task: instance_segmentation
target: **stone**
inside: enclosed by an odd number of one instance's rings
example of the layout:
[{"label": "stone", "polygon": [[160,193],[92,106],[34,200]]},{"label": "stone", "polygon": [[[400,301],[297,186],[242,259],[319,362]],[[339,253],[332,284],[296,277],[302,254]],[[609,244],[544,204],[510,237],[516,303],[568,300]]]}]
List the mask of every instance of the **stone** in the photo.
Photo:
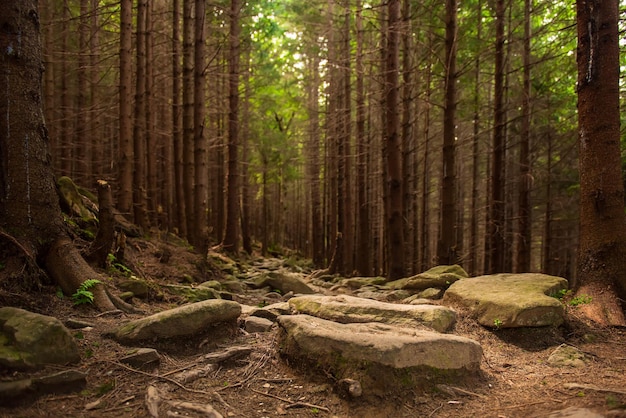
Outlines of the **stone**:
[{"label": "stone", "polygon": [[322,373],[329,372],[338,379],[353,379],[360,382],[364,393],[375,393],[379,391],[390,391],[396,388],[413,388],[419,384],[423,384],[429,379],[438,379],[457,378],[474,374],[479,370],[483,350],[477,342],[464,337],[419,329],[414,329],[378,323],[355,323],[343,324],[306,315],[279,316],[278,322],[282,330],[280,348],[282,354],[298,362],[303,362],[317,367]]},{"label": "stone", "polygon": [[412,327],[426,326],[440,332],[446,332],[452,329],[456,321],[456,313],[447,307],[431,305],[417,305],[395,304],[346,295],[331,296],[315,295],[306,295],[291,298],[288,303],[294,307],[297,312],[342,323],[354,323],[377,322],[393,325]]},{"label": "stone", "polygon": [[443,293],[442,289],[434,288],[428,288],[421,291],[419,292],[415,295],[419,298],[424,299],[432,299],[430,300],[440,299],[443,295],[444,291]]},{"label": "stone", "polygon": [[208,287],[193,287],[181,285],[163,285],[163,287],[168,290],[172,293],[179,296],[184,297],[187,301],[192,303],[197,302],[213,299],[220,299],[220,293],[216,290],[212,288]]},{"label": "stone", "polygon": [[222,290],[222,285],[219,281],[215,280],[208,280],[210,281],[206,281],[199,284],[198,287],[205,287],[214,289],[220,291],[218,290]]},{"label": "stone", "polygon": [[259,333],[266,332],[270,330],[274,323],[270,320],[265,318],[250,316],[244,320],[244,328],[247,332],[252,333]]},{"label": "stone", "polygon": [[289,292],[292,292],[296,294],[311,294],[316,292],[302,280],[303,274],[292,273],[283,271],[271,271],[257,277],[254,281],[255,287],[260,288],[267,286],[269,286],[272,291],[278,290],[281,294],[285,294]]},{"label": "stone", "polygon": [[430,288],[447,289],[453,283],[460,279],[469,277],[466,271],[459,265],[442,265],[431,268],[425,272],[406,278],[387,283],[388,286],[394,289],[424,290]]},{"label": "stone", "polygon": [[77,370],[66,370],[52,374],[30,379],[23,379],[11,381],[4,381],[0,382],[0,405],[10,405],[17,404],[25,398],[38,396],[50,393],[67,393],[81,391],[86,385],[86,374]]},{"label": "stone", "polygon": [[488,275],[472,278],[462,279],[451,285],[444,295],[443,303],[448,306],[453,305],[468,309],[472,316],[483,326],[498,328],[557,326],[564,322],[564,308],[562,303],[557,299],[548,295],[556,294],[560,290],[568,288],[568,282],[563,278],[537,273],[523,273],[519,274],[504,274]]},{"label": "stone", "polygon": [[119,342],[125,344],[136,344],[144,341],[156,339],[189,336],[200,333],[212,326],[224,323],[235,323],[241,312],[241,306],[236,302],[217,299],[213,299],[185,305],[158,313],[139,319],[130,321],[110,331],[107,335]]},{"label": "stone", "polygon": [[146,298],[148,295],[150,290],[150,286],[147,281],[135,277],[131,277],[130,279],[125,280],[118,284],[119,289],[125,292],[132,292],[133,296],[140,298]]},{"label": "stone", "polygon": [[249,313],[250,316],[255,316],[263,318],[268,319],[274,322],[279,315],[286,315],[290,314],[294,311],[291,306],[288,302],[280,302],[271,304],[261,308],[253,308]]},{"label": "stone", "polygon": [[548,358],[548,363],[552,366],[560,366],[583,367],[586,365],[585,360],[585,354],[581,351],[575,347],[566,344],[562,344],[552,352]]},{"label": "stone", "polygon": [[347,287],[352,289],[356,289],[360,288],[364,286],[379,285],[383,285],[386,283],[386,279],[383,277],[353,277],[351,278],[343,279],[339,281],[339,285],[340,284]]},{"label": "stone", "polygon": [[47,364],[58,364],[62,365],[76,363],[80,361],[79,349],[74,339],[67,328],[57,318],[38,314],[14,307],[2,307],[0,311],[0,365],[13,369],[22,370],[32,368],[39,368]]},{"label": "stone", "polygon": [[78,319],[72,318],[68,318],[64,323],[65,326],[70,329],[81,329],[91,327],[95,326],[94,325],[94,324],[90,322]]},{"label": "stone", "polygon": [[154,349],[150,348],[140,348],[136,350],[121,358],[120,357],[120,362],[128,365],[135,368],[139,369],[146,368],[158,365],[160,361],[160,357],[158,352]]}]

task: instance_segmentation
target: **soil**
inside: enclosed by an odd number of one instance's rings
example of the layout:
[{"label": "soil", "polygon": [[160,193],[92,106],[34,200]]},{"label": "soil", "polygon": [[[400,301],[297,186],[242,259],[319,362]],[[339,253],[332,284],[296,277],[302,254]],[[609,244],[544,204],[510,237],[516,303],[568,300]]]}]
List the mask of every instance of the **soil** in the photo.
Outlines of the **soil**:
[{"label": "soil", "polygon": [[[71,299],[59,297],[56,287],[49,285],[36,290],[25,290],[9,284],[7,267],[0,277],[0,306],[14,306],[56,317],[63,321],[69,318],[80,319],[95,324],[92,330],[72,331],[80,344],[82,362],[78,365],[63,367],[56,366],[28,374],[0,370],[0,381],[50,374],[60,370],[77,369],[87,373],[87,385],[81,392],[46,394],[10,407],[0,407],[1,417],[150,417],[145,399],[149,387],[155,387],[161,401],[160,416],[212,416],[198,409],[209,405],[225,417],[540,417],[571,407],[588,408],[604,415],[626,417],[626,330],[614,328],[597,329],[584,322],[576,307],[567,306],[567,322],[559,328],[492,330],[481,327],[461,311],[454,333],[474,339],[482,345],[484,356],[479,375],[470,381],[459,381],[423,389],[352,399],[339,391],[331,375],[291,365],[278,351],[278,329],[265,333],[247,333],[241,328],[203,336],[193,340],[163,342],[158,345],[161,361],[157,368],[137,370],[121,364],[119,359],[133,350],[104,337],[103,333],[121,321],[174,307],[183,302],[179,298],[155,291],[146,299],[133,299],[133,303],[143,314],[103,315],[88,306],[73,306]],[[220,270],[179,242],[166,242],[156,237],[150,240],[129,239],[124,264],[137,275],[153,283],[199,282],[222,277]],[[200,369],[202,356],[235,346],[251,346],[253,351],[248,355],[223,362],[203,377],[183,384],[173,378],[177,372]],[[586,353],[586,365],[582,367],[553,367],[546,363],[551,352],[563,342],[574,346]],[[276,302],[275,296],[259,290],[250,290],[234,296],[234,300],[250,305]],[[110,269],[105,274],[110,285],[125,278],[120,270]],[[580,385],[571,389],[568,384]]]}]

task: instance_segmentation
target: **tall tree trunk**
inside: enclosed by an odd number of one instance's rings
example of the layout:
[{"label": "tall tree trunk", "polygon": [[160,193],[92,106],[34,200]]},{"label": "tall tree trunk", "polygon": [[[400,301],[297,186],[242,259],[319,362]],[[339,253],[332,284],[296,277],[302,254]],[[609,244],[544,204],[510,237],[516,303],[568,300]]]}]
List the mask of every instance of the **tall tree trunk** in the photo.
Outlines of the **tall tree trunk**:
[{"label": "tall tree trunk", "polygon": [[516,268],[517,272],[526,272],[530,271],[531,263],[531,212],[530,197],[531,181],[529,151],[530,145],[531,112],[530,105],[531,85],[530,80],[531,62],[530,64],[531,44],[531,24],[530,26],[532,0],[524,0],[524,35],[523,64],[524,69],[523,80],[522,107],[522,129],[520,141],[520,152],[519,156],[520,176],[518,186],[519,190],[518,201],[518,234],[517,257],[517,264]]},{"label": "tall tree trunk", "polygon": [[139,0],[137,7],[137,31],[136,42],[137,46],[136,50],[137,60],[135,83],[136,81],[135,98],[135,122],[133,132],[133,151],[134,155],[133,186],[133,211],[135,223],[145,232],[148,228],[148,223],[146,203],[146,164],[147,158],[145,141],[146,137],[145,111],[146,105],[146,87],[145,77],[146,61],[145,38],[147,35],[146,29],[147,15],[147,0]]},{"label": "tall tree trunk", "polygon": [[240,28],[239,18],[241,6],[240,0],[231,0],[231,14],[229,44],[229,106],[228,129],[228,184],[227,207],[227,218],[225,234],[223,242],[224,249],[236,254],[239,250],[238,230],[240,207],[239,172],[238,144],[239,140],[239,72]]},{"label": "tall tree trunk", "polygon": [[183,77],[182,81],[183,107],[183,113],[182,117],[183,123],[183,185],[185,208],[185,216],[187,235],[188,241],[194,245],[196,244],[195,240],[197,227],[194,221],[194,192],[193,188],[194,184],[194,148],[193,144],[194,136],[194,86],[193,82],[194,74],[193,62],[194,54],[194,19],[193,14],[194,4],[194,0],[183,0]]},{"label": "tall tree trunk", "polygon": [[587,294],[593,298],[590,304],[583,306],[583,312],[591,319],[601,324],[625,326],[626,322],[617,294],[626,299],[626,226],[624,220],[624,187],[622,181],[620,151],[619,65],[618,3],[614,0],[577,0],[578,48],[577,52],[578,72],[579,171],[580,175],[580,236],[578,258],[577,295]]},{"label": "tall tree trunk", "polygon": [[89,100],[88,95],[88,49],[89,27],[89,0],[80,0],[79,31],[78,29],[79,41],[78,52],[77,97],[76,128],[73,133],[74,140],[73,142],[74,178],[77,183],[90,187],[94,185],[91,182],[89,162],[90,158],[87,148],[90,141],[86,140],[87,135],[91,134],[87,128],[89,124],[88,120],[91,116],[87,109]]},{"label": "tall tree trunk", "polygon": [[[48,154],[48,137],[42,110],[42,75],[41,46],[37,2],[30,0],[17,0],[0,3],[0,25],[3,29],[3,35],[0,39],[0,49],[2,53],[0,68],[4,94],[0,95],[0,110],[3,116],[0,120],[0,202],[0,230],[2,238],[19,248],[23,256],[31,261],[42,260],[47,271],[66,293],[73,294],[84,280],[99,278],[80,255],[65,231]],[[92,289],[96,306],[103,310],[115,309],[101,284]],[[11,236],[5,231],[11,231]]]},{"label": "tall tree trunk", "polygon": [[121,0],[120,19],[120,66],[119,75],[120,79],[119,96],[119,143],[118,176],[117,209],[123,214],[131,215],[133,196],[133,154],[132,83],[132,0]]},{"label": "tall tree trunk", "polygon": [[496,21],[495,69],[494,104],[494,122],[492,151],[490,213],[489,237],[490,243],[488,257],[489,273],[495,273],[502,272],[504,268],[505,244],[505,213],[503,167],[505,151],[505,143],[504,132],[505,128],[504,113],[504,53],[505,35],[504,31],[505,7],[505,0],[496,0]]},{"label": "tall tree trunk", "polygon": [[363,53],[363,31],[362,0],[356,0],[356,55],[355,59],[356,73],[356,138],[358,145],[357,179],[358,223],[357,239],[356,268],[360,275],[370,275],[372,270],[371,255],[372,250],[371,245],[370,204],[367,194],[368,180],[367,175],[368,151],[368,136],[365,130],[365,99]]},{"label": "tall tree trunk", "polygon": [[242,108],[242,119],[243,121],[241,143],[242,141],[241,188],[242,201],[241,206],[241,224],[242,246],[245,252],[250,255],[253,253],[251,223],[251,196],[248,170],[250,143],[249,139],[250,135],[250,102],[251,92],[250,79],[251,75],[250,60],[250,46],[245,51],[245,62],[243,71],[245,96]]},{"label": "tall tree trunk", "polygon": [[342,36],[342,77],[343,102],[342,105],[342,125],[341,134],[342,152],[340,158],[342,158],[342,181],[343,191],[339,197],[343,204],[343,211],[338,214],[343,217],[342,242],[342,251],[343,253],[341,270],[344,275],[351,275],[354,269],[354,214],[352,184],[352,133],[351,124],[352,120],[351,89],[351,41],[350,37],[351,19],[351,15],[350,0],[345,0],[344,25]]},{"label": "tall tree trunk", "polygon": [[207,142],[204,131],[205,125],[205,55],[205,4],[206,0],[195,0],[194,43],[193,96],[193,164],[194,168],[193,227],[188,223],[188,231],[194,231],[193,243],[199,253],[205,254],[208,249],[208,176]]},{"label": "tall tree trunk", "polygon": [[174,215],[173,213],[174,223],[178,227],[178,232],[182,237],[187,237],[187,232],[184,189],[183,184],[183,140],[181,118],[182,113],[181,90],[181,55],[180,12],[181,0],[173,0],[172,45],[172,132],[174,183],[175,198],[176,204],[173,205]]},{"label": "tall tree trunk", "polygon": [[456,69],[457,4],[456,0],[446,0],[446,33],[445,38],[446,52],[444,121],[443,128],[442,179],[440,220],[441,224],[438,248],[438,264],[456,264],[461,244],[457,243],[457,226],[456,153],[456,82],[457,78]]},{"label": "tall tree trunk", "polygon": [[308,179],[311,208],[311,221],[312,257],[314,265],[318,267],[322,266],[324,262],[324,235],[322,211],[323,206],[320,193],[320,129],[319,106],[319,88],[321,83],[319,67],[320,63],[320,58],[317,54],[311,58],[310,69],[312,84],[309,90],[309,104],[308,108],[309,124],[309,136],[307,146]]},{"label": "tall tree trunk", "polygon": [[387,211],[387,251],[389,267],[388,272],[388,279],[393,280],[401,278],[405,275],[404,256],[404,244],[403,205],[402,192],[403,188],[402,155],[398,109],[399,38],[400,20],[400,0],[388,0],[388,19],[385,74],[385,85],[386,97],[385,102],[386,124],[385,141],[387,176],[387,191],[385,195],[388,199],[386,203]]}]

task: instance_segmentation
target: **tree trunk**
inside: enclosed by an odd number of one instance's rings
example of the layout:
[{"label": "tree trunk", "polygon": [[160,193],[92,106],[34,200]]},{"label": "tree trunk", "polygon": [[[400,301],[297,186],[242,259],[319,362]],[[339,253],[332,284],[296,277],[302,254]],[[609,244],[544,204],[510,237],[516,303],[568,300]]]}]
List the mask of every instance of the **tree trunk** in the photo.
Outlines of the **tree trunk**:
[{"label": "tree trunk", "polygon": [[456,53],[457,19],[457,0],[446,0],[446,33],[445,40],[446,50],[444,124],[443,129],[443,149],[442,158],[443,168],[442,173],[441,206],[440,218],[441,224],[438,248],[438,264],[454,264],[458,261],[459,245],[456,240],[457,232],[457,226],[456,153]]},{"label": "tree trunk", "polygon": [[194,25],[193,10],[194,0],[183,0],[183,78],[182,82],[183,108],[182,120],[183,122],[183,177],[184,204],[186,212],[185,215],[187,238],[191,244],[195,244],[194,240],[196,236],[196,226],[194,222],[194,193],[193,189],[194,173],[194,149],[193,145],[194,133],[193,114],[194,96],[193,82],[194,32]]},{"label": "tree trunk", "polygon": [[[0,95],[0,112],[4,115],[0,120],[0,172],[0,227],[4,231],[10,230],[17,242],[38,260],[44,260],[44,266],[50,275],[67,294],[73,294],[85,280],[99,277],[80,255],[65,231],[48,155],[48,136],[44,121],[41,101],[43,72],[37,2],[26,0],[0,3],[0,25],[3,29],[3,35],[0,39],[0,49],[4,57],[0,62],[0,72],[5,83],[3,89],[6,94]],[[92,289],[96,306],[102,310],[111,310],[115,308],[101,284]]]},{"label": "tree trunk", "polygon": [[231,15],[229,45],[229,96],[228,141],[228,176],[227,215],[225,235],[223,241],[224,250],[234,253],[239,252],[238,231],[240,207],[239,174],[239,161],[238,154],[239,132],[239,59],[240,26],[239,17],[241,6],[240,0],[231,0]]},{"label": "tree trunk", "polygon": [[180,22],[180,4],[181,0],[173,0],[172,45],[172,131],[174,183],[175,198],[176,204],[173,205],[174,212],[173,216],[174,222],[178,229],[178,233],[183,237],[187,237],[187,233],[185,203],[185,198],[183,184],[183,140],[181,118],[182,113],[181,90],[181,55]]},{"label": "tree trunk", "polygon": [[388,272],[388,280],[394,280],[404,277],[405,271],[404,260],[403,201],[402,197],[403,183],[401,142],[398,112],[398,86],[399,52],[400,0],[388,0],[388,18],[385,77],[385,89],[386,97],[385,102],[386,124],[385,141],[387,176],[387,191],[385,195],[388,199],[386,203],[387,211],[387,251],[389,267]]},{"label": "tree trunk", "polygon": [[576,295],[590,295],[593,301],[582,308],[584,313],[595,322],[605,325],[626,325],[624,313],[617,296],[626,299],[626,226],[624,220],[624,189],[621,172],[620,143],[618,3],[613,0],[577,0],[578,48],[577,52],[578,70],[579,171],[580,175],[580,233]]},{"label": "tree trunk", "polygon": [[496,35],[495,58],[494,113],[494,123],[492,152],[490,212],[489,241],[488,266],[489,273],[498,273],[503,271],[504,267],[505,245],[505,213],[503,168],[505,150],[504,137],[505,122],[504,117],[504,49],[505,37],[504,32],[505,0],[496,0]]},{"label": "tree trunk", "polygon": [[193,168],[194,175],[193,198],[193,210],[192,225],[188,224],[188,231],[194,234],[192,242],[199,253],[204,255],[208,250],[208,173],[207,142],[205,130],[205,69],[206,65],[205,52],[205,21],[206,15],[205,8],[206,0],[195,0],[194,40],[193,97]]},{"label": "tree trunk", "polygon": [[146,147],[146,121],[145,117],[146,101],[146,47],[145,39],[147,35],[146,29],[147,17],[147,0],[139,0],[137,6],[137,12],[136,59],[137,57],[135,84],[135,113],[133,131],[133,215],[135,224],[139,226],[142,230],[147,231],[148,227],[148,223],[146,201],[146,164],[147,160]]},{"label": "tree trunk", "polygon": [[132,206],[133,168],[133,153],[132,84],[132,10],[132,0],[121,0],[120,21],[120,66],[119,75],[120,79],[119,96],[119,136],[118,181],[117,206],[119,211],[126,216],[131,215]]}]

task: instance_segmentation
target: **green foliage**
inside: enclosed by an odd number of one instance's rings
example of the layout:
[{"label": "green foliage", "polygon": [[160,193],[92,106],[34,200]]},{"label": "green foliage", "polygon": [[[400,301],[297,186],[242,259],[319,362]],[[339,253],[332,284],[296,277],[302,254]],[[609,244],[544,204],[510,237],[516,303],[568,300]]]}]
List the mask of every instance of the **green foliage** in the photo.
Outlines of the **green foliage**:
[{"label": "green foliage", "polygon": [[133,274],[132,270],[127,267],[123,264],[119,262],[115,256],[113,254],[109,253],[107,256],[107,262],[111,267],[125,275],[127,277],[129,277]]},{"label": "green foliage", "polygon": [[495,318],[497,319],[494,319],[494,326],[496,329],[500,329],[500,328],[503,324],[502,320],[499,319],[499,318]]},{"label": "green foliage", "polygon": [[568,303],[571,306],[577,306],[585,304],[588,304],[592,302],[592,296],[582,294],[572,298]]},{"label": "green foliage", "polygon": [[74,294],[72,296],[73,301],[75,306],[86,304],[92,304],[94,297],[93,293],[88,289],[90,289],[102,282],[96,279],[89,279],[84,281]]},{"label": "green foliage", "polygon": [[571,290],[566,289],[562,289],[557,292],[550,295],[550,296],[555,298],[561,300],[565,297],[571,294]]},{"label": "green foliage", "polygon": [[55,295],[60,299],[64,299],[64,297],[65,297],[61,288],[60,287],[56,289]]},{"label": "green foliage", "polygon": [[577,306],[585,304],[591,303],[592,297],[584,294],[573,297],[571,297],[573,291],[565,289],[562,289],[557,292],[549,295],[558,299],[563,303],[570,306]]}]

